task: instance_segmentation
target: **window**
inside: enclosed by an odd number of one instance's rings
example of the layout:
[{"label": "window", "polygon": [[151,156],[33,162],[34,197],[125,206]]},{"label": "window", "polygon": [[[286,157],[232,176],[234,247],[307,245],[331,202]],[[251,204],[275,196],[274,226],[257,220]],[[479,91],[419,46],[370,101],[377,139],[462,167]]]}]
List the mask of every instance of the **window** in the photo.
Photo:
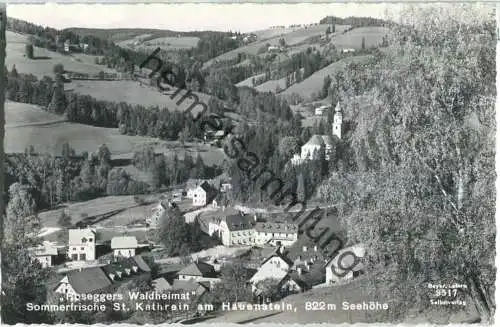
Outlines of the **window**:
[{"label": "window", "polygon": [[86,243],[87,241],[87,239],[85,237],[81,239],[82,244],[83,243]]},{"label": "window", "polygon": [[91,238],[89,238],[88,241],[91,242],[94,240]]},{"label": "window", "polygon": [[73,247],[73,251],[76,251],[76,247]]},{"label": "window", "polygon": [[84,250],[86,249],[83,247],[81,247],[82,252]]},{"label": "window", "polygon": [[80,254],[80,260],[86,260],[86,255],[87,254],[84,253]]},{"label": "window", "polygon": [[78,260],[78,255],[76,254],[72,254],[72,260],[76,260],[74,261]]}]

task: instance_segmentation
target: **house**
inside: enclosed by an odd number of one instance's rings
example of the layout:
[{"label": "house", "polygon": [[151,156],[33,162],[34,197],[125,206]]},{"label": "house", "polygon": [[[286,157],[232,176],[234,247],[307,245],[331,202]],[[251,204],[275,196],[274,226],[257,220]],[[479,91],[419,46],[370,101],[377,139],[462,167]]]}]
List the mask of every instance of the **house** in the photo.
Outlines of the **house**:
[{"label": "house", "polygon": [[287,274],[280,284],[282,294],[286,296],[294,293],[303,292],[324,284],[326,279],[324,265],[322,261],[318,261],[314,263],[303,264],[296,266]]},{"label": "house", "polygon": [[221,236],[219,234],[221,223],[225,218],[227,216],[231,215],[240,214],[240,211],[235,209],[232,207],[227,207],[222,204],[224,203],[218,203],[213,209],[215,210],[209,210],[201,212],[198,218],[202,231],[211,236],[218,232],[217,236]]},{"label": "house", "polygon": [[331,106],[327,105],[323,105],[315,109],[315,114],[316,116],[320,116],[324,115],[324,113],[331,109]]},{"label": "house", "polygon": [[55,291],[56,293],[65,295],[69,299],[78,299],[80,294],[103,293],[112,286],[112,282],[101,267],[92,267],[68,272],[56,287]]},{"label": "house", "polygon": [[70,50],[70,41],[68,40],[67,39],[64,43],[64,52],[69,52]]},{"label": "house", "polygon": [[172,290],[170,291],[176,291],[193,292],[198,297],[204,294],[209,291],[209,289],[205,282],[198,282],[194,280],[190,279],[191,280],[180,280],[176,279],[173,281]]},{"label": "house", "polygon": [[68,232],[69,237],[68,246],[68,256],[70,260],[77,261],[87,261],[96,259],[96,229],[87,228],[85,229],[69,229]]},{"label": "house", "polygon": [[272,45],[268,47],[267,51],[270,52],[278,52],[280,51],[280,47],[276,46],[272,46]]},{"label": "house", "polygon": [[255,225],[255,240],[254,245],[260,245],[269,244],[275,246],[279,243],[284,246],[289,246],[293,244],[297,240],[298,236],[298,228],[297,224],[284,223],[278,222],[274,223],[268,222],[257,222]]},{"label": "house", "polygon": [[81,294],[111,293],[114,287],[118,286],[120,282],[129,280],[131,278],[150,279],[151,269],[141,256],[134,256],[99,267],[82,268],[68,272],[55,287],[55,293],[65,295],[67,299],[78,300]]},{"label": "house", "polygon": [[49,267],[53,265],[53,259],[58,255],[58,251],[56,247],[48,243],[44,243],[46,244],[42,245],[28,249],[29,254],[30,252],[31,259],[32,261],[36,260],[37,261],[41,264],[43,268]]},{"label": "house", "polygon": [[201,282],[208,282],[211,289],[217,282],[221,282],[215,270],[214,266],[202,261],[197,259],[196,261],[190,264],[178,272],[178,279],[183,281],[190,280]]},{"label": "house", "polygon": [[165,279],[166,278],[161,277],[160,278],[154,279],[151,284],[154,290],[159,293],[170,291],[173,287],[174,286]]},{"label": "house", "polygon": [[355,51],[355,49],[351,48],[345,48],[341,49],[341,52],[344,53],[354,53]]},{"label": "house", "polygon": [[270,256],[264,260],[259,268],[249,281],[252,286],[252,292],[258,292],[258,283],[266,279],[271,278],[282,281],[288,273],[293,263],[283,252],[284,248],[281,246]]},{"label": "house", "polygon": [[116,236],[111,239],[111,248],[113,251],[115,257],[125,257],[127,258],[135,256],[137,247],[138,249],[138,244],[137,240],[135,236]]},{"label": "house", "polygon": [[242,213],[229,215],[220,220],[218,226],[213,226],[212,229],[217,230],[217,234],[224,246],[245,245],[253,245],[255,241],[255,231],[254,226],[256,222],[256,216]]},{"label": "house", "polygon": [[345,248],[339,251],[337,255],[325,264],[326,284],[330,285],[351,280],[359,275],[363,273],[364,266],[362,260],[366,253],[366,251],[363,245],[358,244],[350,247]]},{"label": "house", "polygon": [[79,47],[84,51],[86,51],[88,49],[89,45],[86,43],[79,43]]},{"label": "house", "polygon": [[204,182],[196,188],[193,193],[193,205],[196,206],[204,206],[211,202],[216,196],[218,192],[214,187],[207,182]]}]

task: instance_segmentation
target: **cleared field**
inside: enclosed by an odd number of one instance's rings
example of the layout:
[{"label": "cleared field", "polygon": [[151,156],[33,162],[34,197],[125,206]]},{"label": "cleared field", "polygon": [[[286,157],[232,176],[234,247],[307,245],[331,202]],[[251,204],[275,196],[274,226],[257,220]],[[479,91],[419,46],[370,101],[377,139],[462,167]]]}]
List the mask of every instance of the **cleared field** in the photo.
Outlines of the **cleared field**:
[{"label": "cleared field", "polygon": [[362,38],[365,37],[365,47],[368,48],[374,46],[380,46],[382,42],[382,38],[389,32],[389,29],[384,27],[360,27],[352,30],[344,34],[336,34],[332,41],[337,48],[352,48],[358,50],[362,49]]},{"label": "cleared field", "polygon": [[53,67],[57,64],[62,64],[66,70],[90,73],[97,73],[101,71],[113,74],[114,70],[109,69],[105,66],[97,65],[93,63],[93,56],[84,55],[80,54],[76,55],[65,55],[47,50],[43,48],[34,47],[34,55],[36,59],[28,59],[25,55],[25,45],[28,43],[27,36],[9,31],[6,32],[7,43],[6,50],[7,55],[5,62],[9,72],[14,64],[19,73],[27,73],[32,74],[40,78],[44,76],[53,76]]},{"label": "cleared field", "polygon": [[42,124],[48,124],[63,121],[62,117],[42,110],[39,106],[28,104],[9,101],[5,101],[5,115],[6,123],[5,127],[8,128],[20,126],[24,126]]},{"label": "cleared field", "polygon": [[270,28],[262,30],[254,31],[253,34],[257,35],[258,40],[263,40],[276,37],[285,34],[301,29],[301,27],[287,27],[283,28]]},{"label": "cleared field", "polygon": [[38,213],[43,227],[58,227],[58,220],[62,211],[63,211],[70,216],[73,224],[82,219],[85,215],[89,217],[109,213],[114,211],[134,207],[138,205],[134,200],[134,196],[108,196],[92,200],[69,204],[63,208]]},{"label": "cleared field", "polygon": [[277,89],[284,90],[286,89],[286,78],[281,78],[283,79],[275,80],[271,80],[261,84],[255,87],[256,90],[260,92],[271,92],[276,93]]},{"label": "cleared field", "polygon": [[[294,47],[299,45],[311,37],[316,36],[324,35],[329,24],[323,24],[321,25],[314,25],[291,30],[291,31],[282,35],[278,31],[278,35],[270,38],[249,44],[227,52],[213,59],[206,62],[203,66],[203,68],[208,68],[213,62],[218,61],[232,60],[237,57],[238,53],[244,53],[256,55],[259,49],[269,43],[271,45],[278,46],[280,38],[284,38],[285,42],[289,46],[288,51],[289,53],[294,52]],[[351,26],[348,25],[336,25],[336,34],[339,34]]]},{"label": "cleared field", "polygon": [[[172,100],[169,95],[160,93],[156,88],[144,84],[140,85],[137,81],[94,81],[78,80],[64,85],[66,90],[73,90],[78,93],[90,95],[96,99],[117,102],[126,102],[130,104],[142,105],[147,107],[150,106],[157,106],[161,108],[167,107],[170,110],[181,110],[185,112],[194,101],[186,98],[180,106],[175,103],[182,97],[180,94]],[[198,96],[201,102],[208,103],[210,96],[202,93],[192,92]],[[182,91],[183,95],[187,91]],[[168,92],[173,94],[173,91]]]},{"label": "cleared field", "polygon": [[124,47],[128,47],[134,49],[144,49],[153,50],[158,47],[166,50],[187,49],[195,47],[200,39],[197,37],[163,37],[157,38],[150,40],[144,41],[143,39],[148,36],[141,35],[132,39],[119,42],[118,45]]},{"label": "cleared field", "polygon": [[258,74],[248,78],[236,84],[237,87],[242,87],[244,86],[253,87],[252,81],[255,77],[256,80],[265,76],[265,73],[261,73],[263,74]]},{"label": "cleared field", "polygon": [[297,93],[304,98],[309,98],[312,92],[318,92],[322,87],[324,82],[324,78],[328,75],[333,75],[337,72],[346,68],[349,63],[360,63],[365,62],[373,56],[365,55],[367,56],[358,56],[346,58],[331,64],[328,66],[316,72],[315,73],[299,83],[293,85],[283,92],[282,94],[289,95],[293,93]]}]

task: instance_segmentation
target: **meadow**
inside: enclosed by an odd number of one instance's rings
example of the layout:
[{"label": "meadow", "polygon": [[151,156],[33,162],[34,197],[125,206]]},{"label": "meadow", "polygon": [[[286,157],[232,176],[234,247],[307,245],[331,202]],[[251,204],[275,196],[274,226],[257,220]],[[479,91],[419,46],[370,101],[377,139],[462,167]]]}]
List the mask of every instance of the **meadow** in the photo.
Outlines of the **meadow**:
[{"label": "meadow", "polygon": [[57,64],[62,64],[66,70],[95,74],[101,71],[108,73],[114,73],[115,71],[104,66],[93,63],[95,57],[90,55],[80,54],[65,55],[60,53],[50,51],[43,48],[34,47],[34,53],[35,59],[30,59],[25,56],[25,47],[28,42],[27,36],[7,30],[6,35],[7,43],[5,64],[10,72],[14,64],[18,73],[32,74],[39,78],[46,76],[53,76],[53,67]]},{"label": "meadow", "polygon": [[309,98],[313,92],[319,92],[323,86],[324,78],[329,75],[333,76],[337,72],[342,70],[346,68],[349,63],[361,63],[365,62],[373,56],[366,55],[364,56],[359,56],[349,57],[338,61],[331,64],[316,72],[304,80],[299,83],[294,84],[281,94],[290,95],[295,92],[304,98]]},{"label": "meadow", "polygon": [[362,49],[362,38],[365,37],[365,47],[367,48],[375,46],[380,46],[382,42],[383,37],[389,32],[389,29],[384,27],[359,27],[361,28],[356,28],[343,34],[336,34],[332,40],[332,41],[337,48],[352,48],[358,50]]},{"label": "meadow", "polygon": [[[78,80],[65,84],[65,89],[82,94],[89,95],[99,100],[104,100],[114,102],[126,102],[130,104],[140,105],[148,107],[151,106],[157,106],[160,108],[167,108],[170,110],[177,110],[186,111],[194,101],[187,99],[179,105],[175,104],[182,97],[179,95],[172,100],[169,95],[163,94],[155,87],[140,83],[136,81],[129,81],[125,80],[119,81],[98,81]],[[197,92],[192,92],[198,96],[201,101],[207,104],[210,97],[209,95]],[[183,90],[182,94],[186,93]]]},{"label": "meadow", "polygon": [[187,49],[195,47],[200,39],[197,37],[190,37],[186,36],[180,37],[161,37],[149,40],[143,40],[148,38],[150,35],[141,35],[132,39],[118,42],[118,46],[127,47],[133,49],[138,49],[151,51],[159,47],[164,50],[170,50]]}]

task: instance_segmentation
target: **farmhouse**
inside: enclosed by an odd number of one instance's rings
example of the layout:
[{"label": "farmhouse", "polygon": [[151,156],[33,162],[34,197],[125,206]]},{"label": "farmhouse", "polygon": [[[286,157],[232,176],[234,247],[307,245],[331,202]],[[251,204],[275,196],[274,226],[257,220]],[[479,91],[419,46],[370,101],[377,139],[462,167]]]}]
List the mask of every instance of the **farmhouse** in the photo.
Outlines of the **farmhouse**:
[{"label": "farmhouse", "polygon": [[282,281],[287,274],[289,270],[293,263],[289,258],[285,256],[283,252],[284,248],[280,247],[271,255],[263,261],[260,267],[257,271],[251,278],[249,281],[252,286],[252,292],[257,293],[259,292],[257,284],[261,281],[270,278],[276,279]]},{"label": "farmhouse", "polygon": [[160,278],[154,279],[151,284],[154,290],[159,293],[164,292],[170,291],[172,288],[172,284],[168,282],[165,278],[161,277]]},{"label": "farmhouse", "polygon": [[331,109],[331,106],[329,105],[323,105],[315,109],[315,114],[316,116],[320,116],[324,115],[324,113]]},{"label": "farmhouse", "polygon": [[53,265],[53,258],[58,255],[58,252],[56,247],[47,243],[43,244],[45,245],[42,245],[28,249],[29,254],[30,253],[32,261],[36,260],[37,261],[45,268],[45,267],[49,267]]},{"label": "farmhouse", "polygon": [[205,262],[201,261],[197,259],[197,260],[184,268],[178,272],[178,279],[182,281],[191,280],[198,282],[208,282],[211,288],[216,283],[220,281],[216,272],[213,266]]},{"label": "farmhouse", "polygon": [[204,206],[211,202],[216,196],[218,192],[214,187],[207,182],[204,182],[196,188],[192,193],[193,197],[193,205],[196,206]]},{"label": "farmhouse", "polygon": [[115,257],[123,257],[127,258],[135,256],[137,247],[138,249],[138,244],[137,240],[135,236],[116,236],[111,239],[111,248]]},{"label": "farmhouse", "polygon": [[102,268],[98,267],[92,267],[76,271],[72,271],[66,274],[58,284],[55,290],[55,293],[62,294],[71,299],[78,299],[80,294],[88,294],[104,292],[106,290],[111,287],[112,283],[110,279],[106,275]]},{"label": "farmhouse", "polygon": [[145,279],[150,279],[150,274],[151,270],[141,256],[135,256],[100,267],[94,267],[81,269],[68,272],[61,280],[55,288],[55,293],[65,295],[67,299],[78,300],[82,294],[111,293],[114,287],[118,286],[121,281],[126,281],[130,278]]},{"label": "farmhouse", "polygon": [[366,253],[364,246],[360,244],[342,249],[337,255],[325,264],[326,284],[330,285],[351,280],[363,273],[364,266],[362,260]]},{"label": "farmhouse", "polygon": [[68,246],[68,256],[71,260],[76,261],[87,261],[96,259],[96,229],[87,228],[85,229],[70,229],[68,232],[69,237]]}]

